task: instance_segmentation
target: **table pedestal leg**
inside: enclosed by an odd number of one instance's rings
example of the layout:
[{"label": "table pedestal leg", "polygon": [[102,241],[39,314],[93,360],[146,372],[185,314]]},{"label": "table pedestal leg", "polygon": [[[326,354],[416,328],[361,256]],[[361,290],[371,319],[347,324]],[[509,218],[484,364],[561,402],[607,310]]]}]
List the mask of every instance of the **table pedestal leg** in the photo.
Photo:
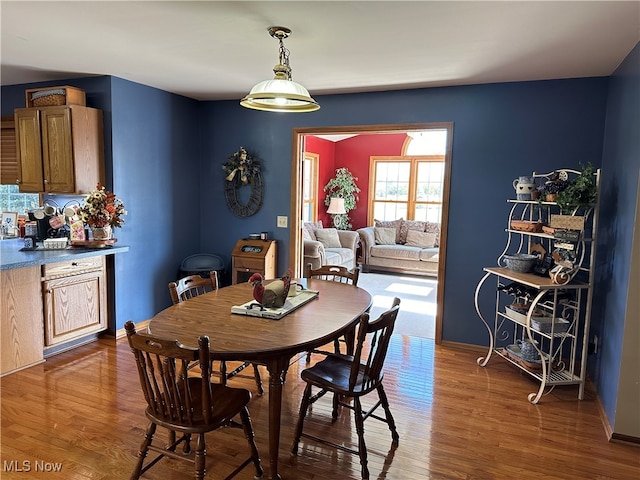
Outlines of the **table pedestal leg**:
[{"label": "table pedestal leg", "polygon": [[285,380],[290,358],[280,359],[269,362],[266,365],[269,372],[269,461],[270,469],[269,480],[282,480],[278,472],[278,462],[281,419],[282,395],[282,388]]}]

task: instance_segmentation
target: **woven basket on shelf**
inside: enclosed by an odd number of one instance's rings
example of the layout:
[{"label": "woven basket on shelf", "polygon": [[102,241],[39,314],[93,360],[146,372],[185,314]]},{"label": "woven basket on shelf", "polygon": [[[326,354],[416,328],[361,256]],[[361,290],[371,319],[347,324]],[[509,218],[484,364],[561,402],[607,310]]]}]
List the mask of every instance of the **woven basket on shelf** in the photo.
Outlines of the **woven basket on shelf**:
[{"label": "woven basket on shelf", "polygon": [[533,233],[538,233],[542,231],[543,224],[537,221],[515,220],[511,220],[510,225],[513,230],[528,232]]},{"label": "woven basket on shelf", "polygon": [[53,89],[49,90],[42,90],[31,93],[31,100],[32,106],[36,107],[53,106],[60,106],[66,104],[66,89]]},{"label": "woven basket on shelf", "polygon": [[37,107],[75,105],[86,106],[86,95],[84,90],[74,87],[65,85],[61,86],[29,89],[25,90],[25,104],[26,108]]},{"label": "woven basket on shelf", "polygon": [[34,107],[54,106],[58,106],[65,105],[66,101],[66,95],[55,94],[53,95],[44,96],[34,99],[32,99],[32,103]]}]

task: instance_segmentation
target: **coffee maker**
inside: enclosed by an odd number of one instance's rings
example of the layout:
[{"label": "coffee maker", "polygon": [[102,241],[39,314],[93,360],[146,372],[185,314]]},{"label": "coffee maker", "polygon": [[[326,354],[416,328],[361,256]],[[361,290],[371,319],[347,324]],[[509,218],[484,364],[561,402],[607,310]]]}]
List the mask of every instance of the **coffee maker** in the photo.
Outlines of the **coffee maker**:
[{"label": "coffee maker", "polygon": [[29,210],[28,215],[29,221],[35,221],[37,228],[36,241],[42,241],[48,238],[55,238],[59,236],[59,229],[55,229],[51,227],[49,221],[51,217],[47,216],[41,219],[36,218],[33,212]]}]

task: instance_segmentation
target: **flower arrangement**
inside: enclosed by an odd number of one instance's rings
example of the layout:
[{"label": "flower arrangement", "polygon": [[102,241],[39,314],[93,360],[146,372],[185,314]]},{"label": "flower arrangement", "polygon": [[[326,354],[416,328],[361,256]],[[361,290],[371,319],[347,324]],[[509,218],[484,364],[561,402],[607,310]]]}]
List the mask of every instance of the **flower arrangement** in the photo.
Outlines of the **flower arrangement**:
[{"label": "flower arrangement", "polygon": [[261,166],[258,159],[247,152],[243,146],[238,151],[233,154],[228,156],[229,161],[223,165],[223,169],[226,175],[226,180],[230,182],[234,180],[234,178],[239,179],[244,186],[249,183],[255,175],[260,173]]},{"label": "flower arrangement", "polygon": [[123,202],[113,193],[105,189],[104,185],[98,184],[96,189],[88,193],[84,199],[78,211],[78,214],[84,223],[92,227],[105,227],[110,226],[115,228],[121,227],[124,222],[123,216],[127,214]]}]

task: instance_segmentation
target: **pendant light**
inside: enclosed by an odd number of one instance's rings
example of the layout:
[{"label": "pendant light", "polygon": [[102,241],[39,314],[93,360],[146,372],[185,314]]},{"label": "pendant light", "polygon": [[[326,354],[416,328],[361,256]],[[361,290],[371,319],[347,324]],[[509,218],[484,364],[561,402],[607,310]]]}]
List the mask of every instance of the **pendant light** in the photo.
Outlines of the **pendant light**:
[{"label": "pendant light", "polygon": [[289,59],[289,51],[283,46],[283,39],[291,35],[291,30],[285,27],[275,26],[268,29],[270,35],[279,40],[279,62],[273,69],[275,75],[274,79],[262,81],[254,86],[249,93],[239,102],[242,106],[257,110],[275,112],[310,112],[320,109],[319,105],[309,94],[306,88],[292,80]]}]

